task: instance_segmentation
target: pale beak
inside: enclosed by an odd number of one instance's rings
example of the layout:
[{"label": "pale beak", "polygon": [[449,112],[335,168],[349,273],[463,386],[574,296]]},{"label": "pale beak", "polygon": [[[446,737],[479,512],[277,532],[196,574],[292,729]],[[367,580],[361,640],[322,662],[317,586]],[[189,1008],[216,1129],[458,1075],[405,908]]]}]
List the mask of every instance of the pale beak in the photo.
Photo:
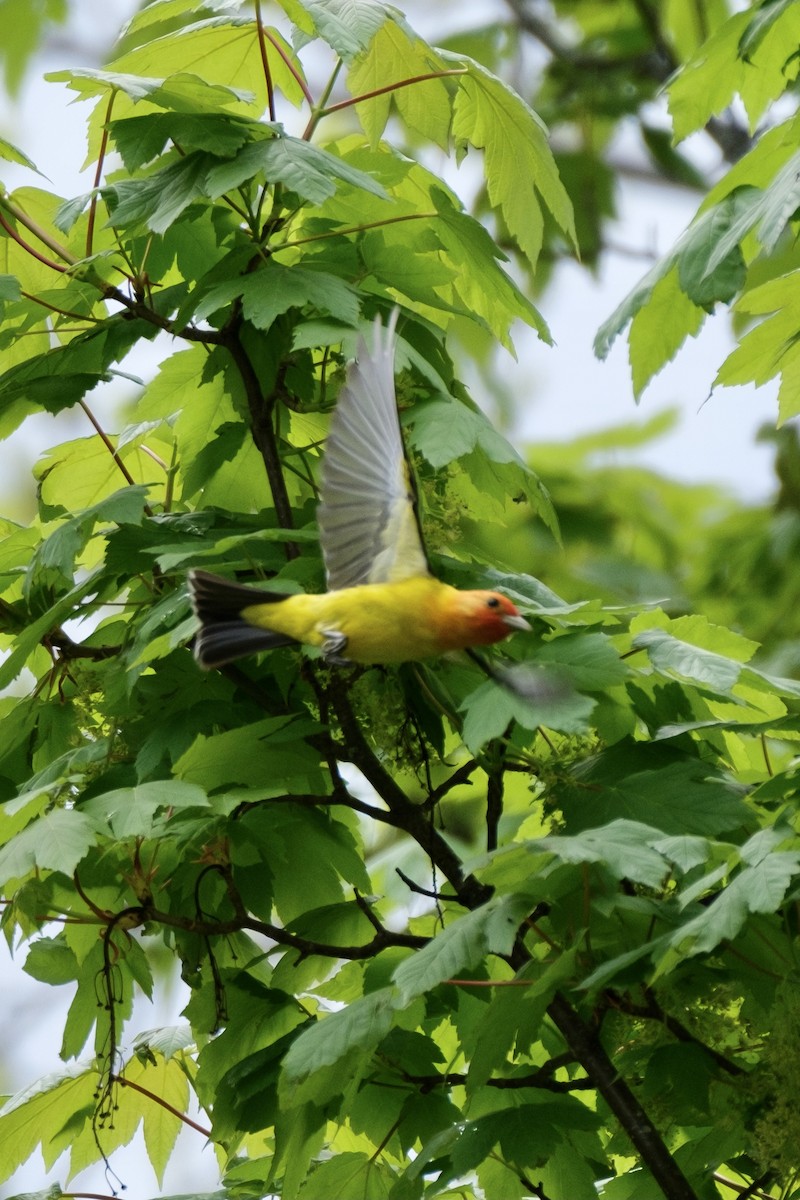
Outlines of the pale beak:
[{"label": "pale beak", "polygon": [[512,630],[525,631],[532,632],[532,626],[525,618],[518,614],[514,616],[504,614],[502,618],[504,624]]}]

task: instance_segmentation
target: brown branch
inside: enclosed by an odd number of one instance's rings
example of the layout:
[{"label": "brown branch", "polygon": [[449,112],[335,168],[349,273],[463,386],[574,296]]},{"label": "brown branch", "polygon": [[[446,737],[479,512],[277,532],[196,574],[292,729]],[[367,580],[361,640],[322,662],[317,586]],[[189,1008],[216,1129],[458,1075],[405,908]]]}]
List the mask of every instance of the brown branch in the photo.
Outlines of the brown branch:
[{"label": "brown branch", "polygon": [[397,826],[409,834],[426,854],[435,867],[443,874],[455,891],[459,902],[470,908],[477,908],[491,896],[492,889],[480,883],[474,876],[464,875],[460,858],[433,826],[424,807],[413,804],[391,774],[381,764],[371,750],[351,708],[347,694],[339,679],[335,679],[328,693],[331,706],[338,720],[345,742],[345,757],[361,771],[385,803]]},{"label": "brown branch", "polygon": [[75,642],[60,626],[48,634],[41,640],[47,649],[57,651],[59,658],[66,660],[85,659],[95,661],[100,661],[115,657],[120,654],[123,648],[121,644],[111,645],[91,646]]},{"label": "brown branch", "polygon": [[[252,436],[263,460],[278,522],[281,528],[288,530],[294,529],[293,515],[283,474],[273,422],[274,409],[280,385],[276,384],[271,396],[265,396],[256,372],[239,335],[238,328],[231,326],[225,330],[223,340],[239,372],[244,388],[249,410]],[[297,558],[299,552],[296,543],[288,541],[284,543],[287,559]]]},{"label": "brown branch", "polygon": [[313,956],[358,960],[369,959],[388,947],[399,946],[412,949],[420,949],[428,944],[429,938],[408,934],[397,933],[382,928],[370,942],[356,946],[342,946],[319,942],[296,935],[284,928],[256,919],[245,913],[237,916],[233,919],[212,921],[201,918],[188,918],[158,910],[151,903],[140,908],[142,920],[204,936],[218,936],[227,935],[245,930],[261,934],[280,945],[285,945],[299,951],[303,957]]},{"label": "brown branch", "polygon": [[[58,242],[40,225],[6,195],[0,193],[0,205],[12,218],[18,222],[52,252],[56,254],[69,268],[78,265],[79,259]],[[22,240],[20,235],[3,222],[4,227],[19,244],[44,263],[61,272],[66,269],[42,257]]]},{"label": "brown branch", "polygon": [[[491,1077],[485,1081],[485,1086],[501,1090],[519,1090],[533,1088],[541,1089],[556,1093],[566,1093],[582,1090],[595,1090],[595,1085],[591,1079],[584,1077],[574,1080],[559,1081],[554,1079],[543,1068],[526,1076],[512,1077]],[[420,1088],[422,1094],[426,1094],[438,1086],[460,1086],[468,1083],[469,1075],[460,1073],[449,1073],[441,1075],[410,1075],[403,1073],[403,1079]]]},{"label": "brown branch", "polygon": [[636,1004],[626,997],[609,988],[605,993],[612,1007],[627,1015],[656,1021],[661,1024],[679,1041],[697,1046],[712,1058],[721,1069],[734,1076],[746,1074],[745,1070],[723,1054],[702,1041],[674,1017],[663,1010],[656,997],[649,988],[645,988],[646,1003],[642,1005]]},{"label": "brown branch", "polygon": [[305,99],[309,106],[313,106],[313,97],[306,83],[302,73],[297,67],[292,58],[286,54],[280,42],[268,28],[262,28],[263,35],[276,51],[295,80],[303,93]]},{"label": "brown branch", "polygon": [[[618,1120],[636,1150],[668,1200],[698,1200],[696,1193],[687,1180],[646,1111],[616,1068],[603,1047],[595,1030],[586,1024],[564,995],[556,994],[546,1010],[574,1056]],[[517,954],[520,967],[528,958],[524,951]]]},{"label": "brown branch", "polygon": [[86,1192],[59,1192],[59,1200],[118,1200],[118,1193],[105,1194]]},{"label": "brown branch", "polygon": [[395,872],[412,892],[440,901],[458,901],[458,897],[454,895],[446,895],[434,889],[430,889],[418,884],[403,872],[400,868],[396,867]]},{"label": "brown branch", "polygon": [[[68,309],[63,308],[48,302],[32,293],[21,290],[21,295],[30,301],[62,316],[69,317],[79,321],[83,321],[91,323],[86,329],[70,330],[68,331],[82,333],[87,332],[91,325],[100,323],[101,319],[87,314],[78,313]],[[67,331],[67,327],[63,326],[59,326],[59,331]],[[0,223],[2,223],[2,218],[0,215]]]},{"label": "brown branch", "polygon": [[444,781],[431,791],[425,803],[429,807],[437,803],[452,790],[469,782],[472,775],[479,765],[476,761],[471,760],[458,768]]}]

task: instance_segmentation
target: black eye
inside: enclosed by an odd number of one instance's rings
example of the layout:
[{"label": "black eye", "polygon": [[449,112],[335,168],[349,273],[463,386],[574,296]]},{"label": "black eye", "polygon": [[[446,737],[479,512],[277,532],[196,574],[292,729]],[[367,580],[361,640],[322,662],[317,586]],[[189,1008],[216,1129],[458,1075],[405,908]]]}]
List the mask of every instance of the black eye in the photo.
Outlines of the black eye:
[{"label": "black eye", "polygon": [[500,606],[500,600],[496,597],[490,597],[486,602],[486,606],[490,608],[496,608]]}]

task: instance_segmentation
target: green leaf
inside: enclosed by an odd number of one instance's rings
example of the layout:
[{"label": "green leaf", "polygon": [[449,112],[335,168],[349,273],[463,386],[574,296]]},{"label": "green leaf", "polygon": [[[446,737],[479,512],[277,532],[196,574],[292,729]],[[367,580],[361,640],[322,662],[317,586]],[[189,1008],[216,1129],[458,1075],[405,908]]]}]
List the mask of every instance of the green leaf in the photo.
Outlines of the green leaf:
[{"label": "green leaf", "polygon": [[183,1126],[179,1114],[184,1113],[188,1105],[189,1095],[189,1083],[184,1065],[177,1057],[165,1058],[158,1055],[155,1061],[135,1059],[126,1065],[125,1078],[128,1083],[142,1088],[150,1095],[158,1096],[160,1103],[142,1104],[144,1142],[148,1157],[158,1180],[159,1187],[163,1186],[164,1173],[172,1155],[179,1132]]},{"label": "green leaf", "polygon": [[741,238],[738,231],[751,220],[754,198],[751,189],[741,189],[732,193],[718,206],[712,209],[687,231],[678,260],[678,275],[681,288],[695,305],[708,309],[718,301],[729,302],[741,288],[745,277],[745,264],[739,245]]},{"label": "green leaf", "polygon": [[655,888],[659,888],[669,871],[669,864],[662,851],[655,849],[665,842],[659,831],[635,821],[619,819],[599,828],[589,829],[576,836],[554,836],[537,839],[529,844],[531,850],[552,852],[559,860],[568,863],[601,863],[618,879],[626,878]]},{"label": "green leaf", "polygon": [[669,939],[669,951],[660,958],[659,970],[668,969],[675,961],[675,952],[682,957],[710,952],[722,942],[736,939],[750,913],[772,913],[779,908],[787,891],[800,871],[800,852],[775,851],[754,865],[746,867],[715,897],[712,903],[676,930]]},{"label": "green leaf", "polygon": [[594,342],[594,352],[599,359],[605,360],[615,339],[639,311],[649,304],[657,284],[668,274],[677,259],[674,252],[660,260],[647,272],[598,330]]},{"label": "green leaf", "polygon": [[635,396],[638,400],[652,377],[668,362],[672,360],[687,336],[694,337],[700,330],[705,320],[706,312],[687,294],[679,280],[679,272],[674,267],[655,284],[646,302],[633,316],[629,337],[629,357]]},{"label": "green leaf", "polygon": [[[691,304],[682,303],[671,315],[666,333],[658,337],[666,344],[657,356],[638,342],[632,357],[638,394],[650,378],[674,353],[686,336],[696,333],[702,320],[696,311],[697,307],[713,306],[716,300],[730,300],[744,282],[744,264],[738,246],[738,231],[744,227],[758,196],[753,188],[741,187],[725,199],[722,205],[700,214],[678,240],[672,250],[652,267],[598,330],[594,343],[595,354],[602,359],[606,358],[617,335],[655,299],[661,307],[667,284],[655,291],[677,264],[680,287],[689,297]],[[651,312],[644,319],[651,330],[655,319]]]},{"label": "green leaf", "polygon": [[591,691],[599,691],[623,681],[629,674],[628,666],[622,660],[610,639],[603,633],[577,633],[558,638],[541,646],[534,655],[525,661],[559,665],[564,669],[575,688]]},{"label": "green leaf", "polygon": [[387,193],[381,184],[368,173],[357,169],[336,155],[301,139],[283,135],[251,142],[227,162],[212,166],[208,170],[205,186],[206,193],[212,198],[216,198],[258,175],[263,176],[270,185],[280,182],[303,198],[315,204],[321,204],[335,193],[338,185],[343,183],[387,200]]},{"label": "green leaf", "polygon": [[650,826],[667,834],[688,834],[716,836],[743,826],[747,819],[747,809],[742,800],[741,789],[697,758],[685,756],[663,744],[636,746],[624,740],[580,765],[574,773],[574,780],[557,788],[557,803],[564,816],[567,833],[571,833],[607,824],[615,819],[624,818]]},{"label": "green leaf", "polygon": [[448,66],[443,56],[415,35],[400,17],[396,9],[392,12],[395,19],[383,22],[376,31],[366,51],[353,61],[348,74],[348,85],[353,96],[366,95],[370,98],[357,104],[358,115],[372,146],[376,147],[386,124],[393,102],[407,126],[425,139],[447,149],[451,116],[449,96],[443,80],[439,78],[426,78],[438,72],[444,73]]},{"label": "green leaf", "polygon": [[123,180],[105,189],[105,196],[111,212],[108,224],[116,228],[136,228],[142,225],[156,233],[164,233],[194,200],[204,195],[206,178],[211,158],[204,153],[195,151],[159,170],[142,180]]},{"label": "green leaf", "polygon": [[772,27],[784,16],[792,6],[792,0],[763,0],[757,7],[749,23],[740,37],[737,49],[739,57],[747,61],[758,47]]},{"label": "green leaf", "polygon": [[505,347],[512,348],[507,332],[510,321],[518,317],[535,329],[542,340],[550,344],[551,336],[540,314],[498,265],[496,260],[500,253],[488,234],[479,223],[456,208],[448,194],[438,187],[433,187],[431,196],[439,217],[436,231],[445,249],[448,259],[457,269],[456,290],[465,307],[465,311],[484,320]]},{"label": "green leaf", "polygon": [[81,812],[87,814],[94,822],[106,824],[114,837],[121,839],[129,837],[145,837],[150,835],[153,829],[155,814],[161,810],[170,809],[178,810],[189,807],[207,807],[209,803],[205,790],[195,784],[179,779],[166,779],[140,784],[136,787],[120,789],[94,796],[81,806]]},{"label": "green leaf", "polygon": [[42,937],[32,943],[25,961],[24,969],[27,974],[42,982],[57,985],[73,981],[78,977],[79,969],[75,954],[61,937]]},{"label": "green leaf", "polygon": [[21,150],[10,142],[0,136],[0,159],[28,167],[38,174],[42,174],[30,158]]},{"label": "green leaf", "polygon": [[309,725],[290,716],[270,718],[208,736],[200,734],[175,765],[176,776],[210,792],[220,787],[240,784],[260,786],[268,780],[264,794],[281,794],[287,787],[296,786],[300,792],[313,791],[319,780],[318,758],[303,739],[303,734],[314,732]]},{"label": "green leaf", "polygon": [[[5,371],[0,377],[0,414],[21,401],[29,408],[38,407],[53,414],[73,406],[100,382],[109,379],[109,366],[123,358],[134,343],[155,337],[155,327],[148,322],[112,317],[95,325],[88,333],[74,336],[68,344],[25,360]],[[26,408],[20,408],[17,423],[26,415]]]},{"label": "green leaf", "polygon": [[215,113],[152,113],[145,116],[135,116],[108,123],[110,133],[128,171],[134,172],[160,155],[170,140],[178,143],[183,150],[202,150],[215,157],[230,158],[247,143],[251,135],[251,125],[226,115]]},{"label": "green leaf", "polygon": [[645,648],[652,665],[662,672],[682,678],[724,693],[729,693],[739,679],[742,669],[741,663],[676,638],[659,630],[651,629],[635,634],[633,645],[637,648]]},{"label": "green leaf", "polygon": [[143,1031],[137,1035],[134,1041],[134,1049],[138,1052],[144,1050],[156,1052],[162,1055],[167,1061],[184,1050],[191,1048],[195,1040],[191,1025],[186,1022],[178,1025]]},{"label": "green leaf", "polygon": [[547,1009],[554,995],[574,975],[576,952],[567,949],[554,961],[543,967],[538,963],[530,962],[515,975],[514,979],[530,985],[523,987],[499,987],[494,989],[490,1003],[477,1028],[477,1037],[468,1072],[468,1091],[474,1095],[489,1078],[503,1069],[515,1044],[524,1054],[525,1048],[535,1044]]},{"label": "green leaf", "polygon": [[749,12],[742,12],[734,15],[707,39],[671,82],[668,90],[669,108],[673,119],[674,137],[677,142],[704,125],[711,115],[720,113],[731,101],[736,91],[739,75],[735,69],[735,55],[740,39],[749,23]]},{"label": "green leaf", "polygon": [[47,1076],[10,1098],[0,1110],[0,1177],[6,1179],[31,1156],[36,1147],[42,1144],[46,1147],[53,1136],[79,1114],[89,1115],[93,1111],[97,1074],[83,1062],[63,1069],[56,1075]]},{"label": "green leaf", "polygon": [[153,78],[116,71],[110,71],[88,68],[77,68],[48,73],[44,78],[54,82],[63,82],[83,97],[102,96],[110,90],[122,92],[135,102],[143,100],[162,108],[179,112],[213,112],[237,102],[252,99],[252,94],[233,87],[212,83],[198,75],[180,72],[172,73],[169,78]]},{"label": "green leaf", "polygon": [[252,274],[213,287],[203,295],[196,307],[195,316],[201,319],[226,306],[240,295],[244,314],[257,328],[268,330],[279,316],[293,308],[312,306],[317,310],[337,315],[354,327],[358,325],[359,305],[358,296],[354,288],[343,280],[326,272],[294,267],[285,267],[273,262],[267,267]]},{"label": "green leaf", "polygon": [[297,1083],[314,1076],[321,1069],[338,1063],[355,1051],[371,1050],[379,1044],[393,1025],[398,999],[393,988],[382,988],[359,999],[339,1011],[327,1015],[306,1028],[292,1043],[283,1060],[283,1074],[289,1083]]},{"label": "green leaf", "polygon": [[456,459],[461,458],[479,448],[493,461],[500,463],[514,462],[528,472],[528,468],[514,448],[496,431],[483,413],[452,400],[436,400],[414,407],[412,421],[412,443],[436,470]]},{"label": "green leaf", "polygon": [[462,734],[465,745],[474,752],[491,740],[504,734],[510,723],[515,720],[525,729],[535,729],[541,726],[566,733],[583,733],[589,729],[588,720],[596,701],[578,693],[573,687],[567,674],[563,669],[545,664],[534,666],[522,665],[497,672],[498,682],[487,681],[465,698],[459,709],[465,713]]},{"label": "green leaf", "polygon": [[19,281],[14,275],[0,275],[0,301],[17,301],[21,298],[21,294]]},{"label": "green leaf", "polygon": [[487,954],[494,953],[502,955],[510,953],[516,939],[520,923],[529,911],[530,903],[525,897],[509,895],[494,897],[476,910],[458,918],[433,938],[428,945],[400,964],[392,976],[402,1004],[408,1004],[416,997],[430,991],[444,980],[452,977],[464,968],[479,964]]},{"label": "green leaf", "polygon": [[390,1200],[398,1194],[393,1190],[397,1178],[388,1166],[374,1160],[364,1152],[344,1151],[327,1160],[317,1164],[312,1171],[302,1189],[303,1200],[329,1200],[333,1196],[369,1196],[371,1200]]},{"label": "green leaf", "polygon": [[366,49],[379,29],[389,20],[399,17],[397,10],[377,0],[302,0],[302,11],[310,17],[317,32],[346,63],[352,60],[357,54]]},{"label": "green leaf", "polygon": [[87,815],[76,810],[57,808],[30,824],[8,844],[0,849],[0,884],[14,878],[21,879],[34,869],[60,871],[69,876],[94,842],[98,831],[98,824]]},{"label": "green leaf", "polygon": [[[122,75],[154,77],[166,107],[192,111],[202,106],[217,108],[223,106],[218,102],[207,104],[208,88],[219,89],[231,105],[235,97],[259,116],[267,107],[266,85],[256,25],[253,17],[233,15],[213,16],[204,20],[191,20],[196,13],[190,6],[183,12],[179,25],[167,35],[150,39],[124,53],[111,64]],[[282,93],[291,104],[298,105],[304,100],[302,68],[291,47],[276,29],[267,27],[270,47],[269,60],[273,87]],[[200,91],[192,85],[199,75],[202,83]]]},{"label": "green leaf", "polygon": [[[540,200],[574,247],[577,241],[571,202],[561,182],[542,121],[516,93],[476,63],[468,62],[468,73],[459,78],[453,113],[453,137],[484,150],[487,187],[490,202],[500,209],[510,233],[518,242],[532,267],[536,266],[542,244],[544,220],[540,207]],[[520,186],[522,178],[528,182],[528,187]]]}]

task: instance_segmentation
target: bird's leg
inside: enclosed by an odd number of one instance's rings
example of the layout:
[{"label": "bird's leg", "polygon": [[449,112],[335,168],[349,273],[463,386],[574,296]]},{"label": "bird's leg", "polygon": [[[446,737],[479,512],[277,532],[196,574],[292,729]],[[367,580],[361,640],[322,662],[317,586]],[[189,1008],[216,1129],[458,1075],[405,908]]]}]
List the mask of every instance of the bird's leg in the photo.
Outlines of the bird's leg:
[{"label": "bird's leg", "polygon": [[349,665],[349,661],[342,653],[346,648],[348,638],[337,630],[321,630],[324,639],[321,647],[324,658],[330,665],[341,666]]}]

